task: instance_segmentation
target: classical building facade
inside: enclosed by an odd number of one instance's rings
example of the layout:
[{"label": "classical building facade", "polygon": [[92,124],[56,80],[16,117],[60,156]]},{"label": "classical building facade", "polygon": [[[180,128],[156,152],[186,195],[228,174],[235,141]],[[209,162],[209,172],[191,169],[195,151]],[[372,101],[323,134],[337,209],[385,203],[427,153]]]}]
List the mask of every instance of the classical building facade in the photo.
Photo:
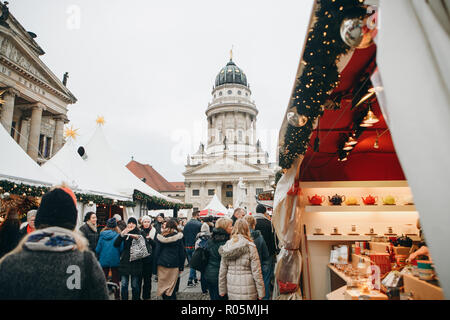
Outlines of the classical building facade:
[{"label": "classical building facade", "polygon": [[207,145],[200,143],[200,147],[195,154],[188,156],[185,173],[185,202],[193,204],[194,209],[202,210],[216,193],[223,204],[228,207],[234,207],[238,204],[253,213],[256,206],[255,195],[261,191],[269,189],[274,180],[275,170],[275,165],[269,162],[268,153],[263,150],[260,142],[256,136],[256,121],[258,113],[255,103],[251,97],[252,93],[245,74],[231,59],[221,70],[216,78],[212,93],[212,101],[208,104],[206,115],[208,124]]},{"label": "classical building facade", "polygon": [[77,101],[74,95],[66,88],[67,78],[67,73],[63,81],[59,80],[45,64],[38,58],[45,53],[35,40],[36,36],[33,32],[27,32],[8,10],[6,3],[0,2],[0,8],[2,12],[0,18],[0,122],[16,141],[29,155],[33,159],[39,163],[43,163],[59,150],[64,144],[64,124],[68,122],[67,113],[67,106]]}]

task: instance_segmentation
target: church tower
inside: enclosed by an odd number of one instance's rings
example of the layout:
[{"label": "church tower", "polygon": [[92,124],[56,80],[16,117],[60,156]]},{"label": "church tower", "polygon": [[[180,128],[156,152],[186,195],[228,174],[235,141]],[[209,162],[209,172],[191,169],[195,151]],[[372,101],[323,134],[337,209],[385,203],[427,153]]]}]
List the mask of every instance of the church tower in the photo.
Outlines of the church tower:
[{"label": "church tower", "polygon": [[274,180],[275,164],[269,162],[269,154],[262,149],[261,144],[256,135],[256,122],[258,113],[246,75],[236,64],[231,55],[229,61],[218,73],[211,93],[212,97],[205,111],[208,127],[207,138],[193,155],[188,155],[186,170],[183,174],[185,178],[185,202],[193,204],[194,209],[203,210],[215,194],[224,206],[235,206],[237,202],[250,212],[254,212],[256,205],[255,197],[258,193],[269,189]]}]

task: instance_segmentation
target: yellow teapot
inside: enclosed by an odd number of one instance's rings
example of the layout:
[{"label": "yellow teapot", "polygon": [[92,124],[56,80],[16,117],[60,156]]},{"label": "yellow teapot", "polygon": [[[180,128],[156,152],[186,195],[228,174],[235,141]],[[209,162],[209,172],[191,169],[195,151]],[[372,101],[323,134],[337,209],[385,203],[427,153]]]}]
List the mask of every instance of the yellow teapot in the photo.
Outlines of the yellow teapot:
[{"label": "yellow teapot", "polygon": [[355,197],[351,197],[351,196],[347,198],[345,202],[347,206],[348,205],[357,205],[358,203],[357,199]]},{"label": "yellow teapot", "polygon": [[383,204],[386,205],[394,205],[396,204],[396,200],[393,196],[389,195],[386,195],[388,196],[382,198]]}]

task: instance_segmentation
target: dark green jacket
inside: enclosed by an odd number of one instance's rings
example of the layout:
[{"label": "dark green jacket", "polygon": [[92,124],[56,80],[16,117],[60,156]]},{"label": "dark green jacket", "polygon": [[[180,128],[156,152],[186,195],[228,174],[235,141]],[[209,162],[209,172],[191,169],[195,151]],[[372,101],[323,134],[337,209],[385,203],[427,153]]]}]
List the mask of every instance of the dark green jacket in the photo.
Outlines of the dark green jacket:
[{"label": "dark green jacket", "polygon": [[214,228],[212,235],[210,240],[209,238],[207,245],[208,259],[208,263],[204,271],[204,275],[205,279],[209,282],[218,282],[219,272],[221,260],[221,256],[218,251],[220,246],[224,245],[229,239],[229,234],[225,230],[220,228],[218,229]]}]

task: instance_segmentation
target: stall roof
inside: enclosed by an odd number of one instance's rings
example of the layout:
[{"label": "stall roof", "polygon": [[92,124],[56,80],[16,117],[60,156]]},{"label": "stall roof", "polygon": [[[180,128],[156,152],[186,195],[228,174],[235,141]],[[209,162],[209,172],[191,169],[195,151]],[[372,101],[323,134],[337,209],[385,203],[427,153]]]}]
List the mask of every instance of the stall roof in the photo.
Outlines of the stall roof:
[{"label": "stall roof", "polygon": [[221,213],[226,214],[228,211],[228,209],[221,203],[216,194],[215,193],[213,197],[211,200],[208,205],[203,209],[206,210],[210,209],[218,213]]},{"label": "stall roof", "polygon": [[57,181],[54,177],[44,172],[40,166],[28,156],[28,155],[16,142],[8,133],[2,125],[0,125],[0,143],[2,152],[2,156],[0,158],[0,180],[3,179],[28,184],[49,186],[56,183]]},{"label": "stall roof", "polygon": [[120,159],[111,148],[105,136],[101,125],[98,125],[97,129],[85,148],[87,158],[85,159],[86,163],[103,177],[115,191],[125,196],[129,197],[133,195],[135,190],[137,190],[150,196],[154,196],[172,203],[183,203],[180,201],[161,194],[140,180],[116,159]]},{"label": "stall roof", "polygon": [[84,193],[95,194],[122,201],[132,201],[132,197],[121,195],[111,187],[109,183],[81,158],[77,151],[75,141],[69,137],[64,146],[49,160],[42,166],[43,170],[62,181],[66,182],[73,189]]},{"label": "stall roof", "polygon": [[[357,140],[358,142],[348,156],[348,161],[338,161],[337,151],[339,143],[350,134],[356,117],[367,109],[367,105],[362,104],[352,110],[352,97],[357,89],[362,75],[367,72],[372,73],[375,68],[376,45],[374,44],[365,49],[356,49],[345,67],[341,72],[340,84],[330,95],[330,99],[335,99],[340,108],[336,110],[326,109],[320,120],[318,129],[314,130],[310,140],[310,146],[307,150],[300,169],[300,181],[341,181],[345,180],[352,181],[365,180],[406,180],[406,179],[396,154],[393,142],[386,122],[375,95],[372,100],[371,108],[380,121],[371,127],[364,130]],[[319,134],[319,151],[315,152],[313,147],[318,132]],[[373,148],[378,135],[378,148]]]}]

